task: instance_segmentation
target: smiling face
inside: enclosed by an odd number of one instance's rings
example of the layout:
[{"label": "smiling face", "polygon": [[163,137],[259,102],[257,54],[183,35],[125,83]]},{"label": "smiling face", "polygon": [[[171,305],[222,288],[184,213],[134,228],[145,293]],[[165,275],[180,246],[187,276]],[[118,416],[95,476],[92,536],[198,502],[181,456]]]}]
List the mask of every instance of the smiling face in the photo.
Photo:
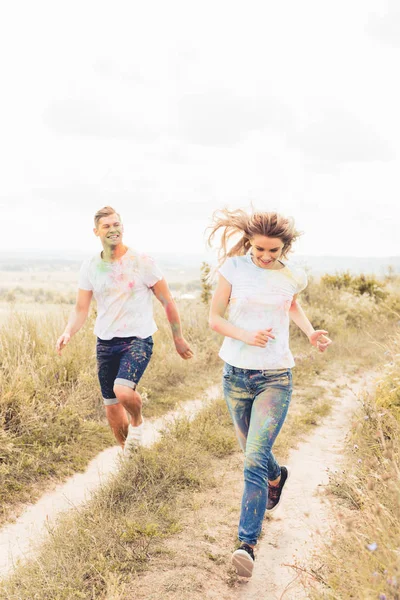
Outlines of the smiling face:
[{"label": "smiling face", "polygon": [[274,238],[261,235],[255,235],[250,240],[252,251],[253,262],[259,267],[267,269],[273,269],[279,266],[278,260],[282,255],[282,251],[284,247],[284,244],[280,238]]},{"label": "smiling face", "polygon": [[122,243],[123,227],[121,220],[118,214],[115,213],[110,215],[100,218],[97,226],[94,230],[95,235],[99,237],[104,249],[108,248],[112,249]]}]

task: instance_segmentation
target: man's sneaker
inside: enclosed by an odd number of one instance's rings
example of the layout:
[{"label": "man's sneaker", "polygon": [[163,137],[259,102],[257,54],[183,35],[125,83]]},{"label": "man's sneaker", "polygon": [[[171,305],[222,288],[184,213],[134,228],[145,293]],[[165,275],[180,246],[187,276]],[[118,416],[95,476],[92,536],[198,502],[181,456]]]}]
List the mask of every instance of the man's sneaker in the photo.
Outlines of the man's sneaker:
[{"label": "man's sneaker", "polygon": [[123,453],[125,457],[129,456],[138,448],[142,445],[143,425],[144,421],[142,421],[141,425],[135,427],[129,424],[128,429],[128,433],[127,437],[125,441]]},{"label": "man's sneaker", "polygon": [[281,466],[281,476],[278,486],[273,486],[268,483],[268,499],[266,509],[267,511],[272,512],[277,508],[279,504],[282,497],[282,491],[289,476],[289,469],[285,466]]},{"label": "man's sneaker", "polygon": [[254,555],[253,548],[246,543],[242,543],[240,547],[233,553],[232,558],[232,563],[236,569],[238,575],[242,577],[251,577],[254,565]]}]

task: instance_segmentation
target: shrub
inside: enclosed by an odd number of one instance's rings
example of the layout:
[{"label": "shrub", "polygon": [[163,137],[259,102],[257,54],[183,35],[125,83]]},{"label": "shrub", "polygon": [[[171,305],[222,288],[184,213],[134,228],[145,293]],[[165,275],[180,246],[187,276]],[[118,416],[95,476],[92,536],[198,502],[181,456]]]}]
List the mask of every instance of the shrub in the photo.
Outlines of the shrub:
[{"label": "shrub", "polygon": [[345,290],[357,295],[361,295],[366,294],[372,297],[377,302],[385,299],[389,293],[382,288],[386,285],[385,284],[376,279],[374,275],[366,275],[362,274],[357,276],[352,276],[348,271],[343,273],[337,273],[334,275],[327,274],[321,277],[321,282],[326,288],[341,290]]}]

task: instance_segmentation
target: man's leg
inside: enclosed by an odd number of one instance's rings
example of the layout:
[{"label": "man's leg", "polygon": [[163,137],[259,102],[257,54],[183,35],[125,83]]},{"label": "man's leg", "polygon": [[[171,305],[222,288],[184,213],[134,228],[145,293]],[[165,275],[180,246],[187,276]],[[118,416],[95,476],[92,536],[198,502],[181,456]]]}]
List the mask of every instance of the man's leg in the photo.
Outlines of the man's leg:
[{"label": "man's leg", "polygon": [[152,354],[153,344],[152,336],[144,339],[135,338],[124,344],[120,357],[120,364],[117,376],[114,382],[113,391],[118,401],[127,412],[129,416],[129,422],[127,436],[124,448],[124,454],[129,455],[131,450],[141,445],[142,441],[143,428],[142,407],[142,399],[136,388],[136,387],[148,365]]},{"label": "man's leg", "polygon": [[[114,384],[114,393],[119,402],[122,409],[127,411],[130,417],[130,423],[134,428],[142,424],[142,400],[140,394],[135,390],[120,384]],[[125,414],[126,426],[126,432],[128,427],[128,421]]]},{"label": "man's leg", "polygon": [[125,408],[119,403],[107,406],[105,406],[107,419],[117,441],[123,448],[128,431],[128,427],[129,423],[126,413]]},{"label": "man's leg", "polygon": [[117,346],[109,341],[97,340],[97,356],[98,376],[104,403],[106,415],[110,426],[117,441],[123,447],[128,431],[129,422],[124,408],[119,402],[113,390],[114,382],[117,376],[120,363],[120,359]]}]

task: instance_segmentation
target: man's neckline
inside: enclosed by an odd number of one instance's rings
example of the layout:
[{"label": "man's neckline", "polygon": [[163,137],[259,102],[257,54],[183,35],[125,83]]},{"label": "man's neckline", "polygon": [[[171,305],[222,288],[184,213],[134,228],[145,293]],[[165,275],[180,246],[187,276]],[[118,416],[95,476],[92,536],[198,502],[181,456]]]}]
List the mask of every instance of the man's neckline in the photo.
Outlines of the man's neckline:
[{"label": "man's neckline", "polygon": [[124,258],[128,253],[130,249],[127,245],[125,251],[122,255],[117,258],[113,260],[105,260],[103,257],[103,251],[101,251],[100,256],[100,260],[106,263],[113,264],[118,262]]}]

